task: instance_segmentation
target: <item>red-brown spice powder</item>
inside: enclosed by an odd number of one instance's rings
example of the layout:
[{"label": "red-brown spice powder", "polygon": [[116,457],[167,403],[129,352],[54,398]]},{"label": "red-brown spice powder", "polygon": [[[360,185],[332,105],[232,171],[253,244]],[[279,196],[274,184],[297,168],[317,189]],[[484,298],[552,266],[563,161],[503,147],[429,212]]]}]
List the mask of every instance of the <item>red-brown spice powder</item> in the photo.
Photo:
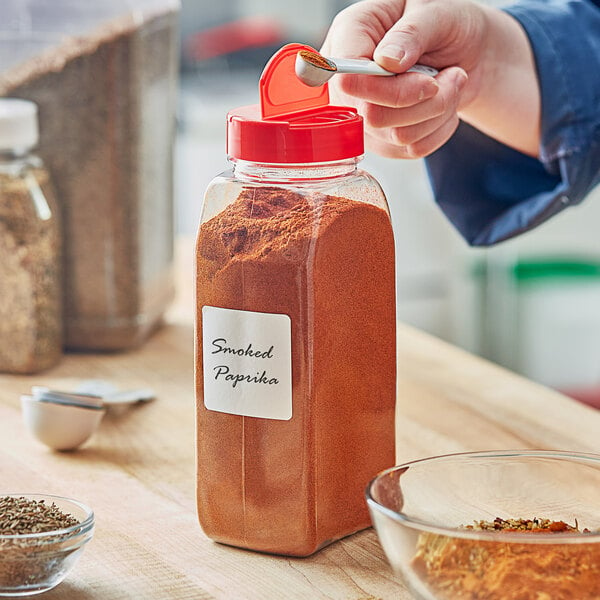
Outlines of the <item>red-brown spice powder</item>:
[{"label": "red-brown spice powder", "polygon": [[336,67],[329,61],[319,53],[304,50],[299,52],[301,58],[307,62],[312,64],[317,67],[327,70],[332,71],[337,71]]},{"label": "red-brown spice powder", "polygon": [[[278,188],[246,188],[232,205],[200,227],[197,244],[197,335],[196,366],[198,469],[198,513],[205,533],[217,541],[272,553],[301,556],[309,555],[327,543],[371,525],[363,495],[365,486],[374,474],[394,463],[395,347],[395,291],[393,234],[387,212],[373,205],[344,198],[314,194],[305,195]],[[292,331],[293,417],[287,422],[208,411],[203,404],[202,335],[201,311],[203,305],[290,315]]]},{"label": "red-brown spice powder", "polygon": [[[600,546],[596,543],[549,543],[539,544],[463,539],[428,533],[420,536],[413,564],[416,573],[440,600],[600,600]],[[522,532],[526,534],[544,534],[550,536],[579,531],[577,526],[571,526],[561,521],[551,521],[547,519],[496,519],[492,522],[480,521],[466,528],[504,532]],[[584,529],[583,534],[591,532]]]}]

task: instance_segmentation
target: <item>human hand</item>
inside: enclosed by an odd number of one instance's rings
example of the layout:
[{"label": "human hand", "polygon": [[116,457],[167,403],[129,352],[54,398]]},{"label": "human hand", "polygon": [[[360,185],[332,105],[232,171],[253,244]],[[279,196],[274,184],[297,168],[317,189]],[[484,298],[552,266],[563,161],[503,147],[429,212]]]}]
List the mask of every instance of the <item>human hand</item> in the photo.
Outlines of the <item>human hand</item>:
[{"label": "human hand", "polygon": [[[363,0],[340,12],[333,21],[321,51],[324,56],[373,59],[386,69],[401,74],[395,77],[377,77],[365,75],[338,75],[330,80],[329,86],[333,102],[356,106],[365,121],[365,138],[367,147],[381,155],[396,158],[414,158],[426,156],[436,150],[451,137],[459,123],[458,111],[477,96],[481,78],[479,71],[480,59],[485,47],[486,21],[482,6],[468,0]],[[437,68],[440,72],[434,79],[425,75],[404,72],[417,62]]]}]

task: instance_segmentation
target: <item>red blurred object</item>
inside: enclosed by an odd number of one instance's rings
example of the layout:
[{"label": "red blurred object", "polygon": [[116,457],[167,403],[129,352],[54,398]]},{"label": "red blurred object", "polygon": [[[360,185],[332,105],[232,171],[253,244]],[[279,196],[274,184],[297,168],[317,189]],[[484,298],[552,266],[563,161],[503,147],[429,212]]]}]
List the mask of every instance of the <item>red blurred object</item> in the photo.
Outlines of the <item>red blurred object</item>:
[{"label": "red blurred object", "polygon": [[217,26],[194,34],[188,37],[185,44],[185,54],[187,59],[194,61],[200,61],[232,53],[243,49],[269,46],[281,43],[284,38],[284,30],[280,23],[272,18],[266,17],[248,17]]},{"label": "red blurred object", "polygon": [[600,387],[596,388],[586,389],[561,389],[560,391],[564,394],[572,398],[595,408],[600,409]]}]

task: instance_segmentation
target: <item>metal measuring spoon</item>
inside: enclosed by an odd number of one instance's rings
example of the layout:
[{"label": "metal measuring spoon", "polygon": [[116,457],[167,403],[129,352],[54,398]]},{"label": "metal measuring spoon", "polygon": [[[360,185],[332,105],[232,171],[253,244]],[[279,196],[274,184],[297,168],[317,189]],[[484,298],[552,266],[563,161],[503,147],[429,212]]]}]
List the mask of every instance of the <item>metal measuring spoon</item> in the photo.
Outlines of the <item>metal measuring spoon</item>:
[{"label": "metal measuring spoon", "polygon": [[35,400],[41,402],[45,402],[100,410],[103,409],[102,399],[96,396],[88,394],[82,394],[55,390],[41,386],[32,386],[31,397]]},{"label": "metal measuring spoon", "polygon": [[109,382],[98,380],[86,380],[74,393],[52,389],[42,386],[33,386],[31,395],[21,395],[22,412],[25,424],[34,437],[55,450],[73,450],[88,440],[95,431],[109,406],[124,405],[152,400],[156,394],[149,388],[119,390]]},{"label": "metal measuring spoon", "polygon": [[[303,50],[297,53],[295,64],[295,71],[297,76],[302,82],[311,87],[321,86],[337,73],[367,74],[381,76],[390,76],[397,75],[397,73],[386,70],[373,61],[362,59],[334,58],[327,58],[316,52]],[[439,72],[431,67],[417,64],[407,70],[410,72],[418,72],[433,77]]]},{"label": "metal measuring spoon", "polygon": [[101,399],[104,406],[132,404],[140,402],[147,402],[154,399],[156,395],[154,391],[150,388],[143,388],[120,390],[110,382],[103,380],[98,380],[93,379],[89,380],[84,380],[76,389],[77,393],[82,394],[95,396]]},{"label": "metal measuring spoon", "polygon": [[147,402],[155,398],[155,392],[150,388],[119,390],[108,382],[100,380],[86,380],[73,392],[68,392],[37,386],[32,386],[32,396],[36,401],[49,402],[86,408],[104,408],[115,405],[133,404],[139,402]]}]

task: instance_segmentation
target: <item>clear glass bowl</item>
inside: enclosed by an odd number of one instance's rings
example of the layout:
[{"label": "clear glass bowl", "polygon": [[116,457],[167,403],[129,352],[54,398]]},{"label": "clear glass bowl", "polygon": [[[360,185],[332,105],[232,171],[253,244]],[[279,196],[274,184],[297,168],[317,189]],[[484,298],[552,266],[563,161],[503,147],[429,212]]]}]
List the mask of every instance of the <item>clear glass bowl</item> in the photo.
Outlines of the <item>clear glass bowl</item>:
[{"label": "clear glass bowl", "polygon": [[52,589],[63,580],[79,558],[86,543],[91,540],[94,528],[94,515],[91,509],[77,501],[57,496],[36,494],[0,494],[1,497],[10,496],[38,501],[44,500],[47,505],[55,504],[62,512],[70,514],[80,522],[76,525],[47,532],[16,535],[0,535],[0,597],[13,597],[34,595]]},{"label": "clear glass bowl", "polygon": [[[378,474],[367,486],[366,496],[372,520],[382,546],[393,569],[402,575],[407,585],[417,598],[432,600],[574,600],[598,600],[600,596],[600,455],[564,452],[519,450],[466,453],[434,457],[403,464]],[[480,521],[492,522],[496,519],[547,519],[577,527],[580,531],[550,532],[491,530],[465,527]]]}]

